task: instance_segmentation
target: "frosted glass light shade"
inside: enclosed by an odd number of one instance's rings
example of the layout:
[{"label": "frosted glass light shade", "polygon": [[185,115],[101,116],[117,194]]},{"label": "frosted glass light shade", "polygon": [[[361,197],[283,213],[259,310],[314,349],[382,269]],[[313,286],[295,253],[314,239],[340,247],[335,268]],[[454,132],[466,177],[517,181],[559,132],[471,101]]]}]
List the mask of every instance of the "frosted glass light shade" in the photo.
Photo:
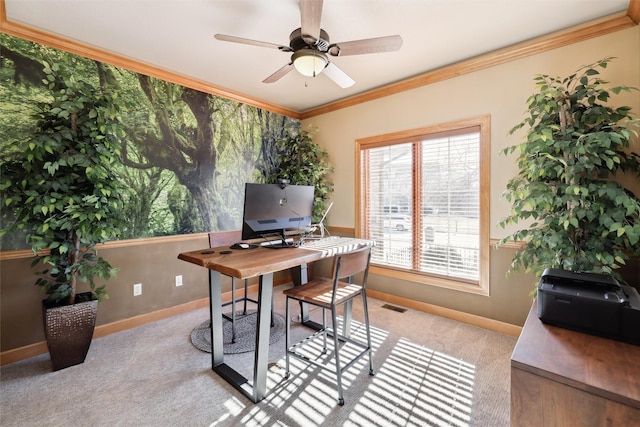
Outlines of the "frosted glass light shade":
[{"label": "frosted glass light shade", "polygon": [[310,49],[302,49],[292,54],[292,61],[294,66],[298,72],[305,76],[314,77],[322,72],[328,63],[327,57],[321,52]]}]

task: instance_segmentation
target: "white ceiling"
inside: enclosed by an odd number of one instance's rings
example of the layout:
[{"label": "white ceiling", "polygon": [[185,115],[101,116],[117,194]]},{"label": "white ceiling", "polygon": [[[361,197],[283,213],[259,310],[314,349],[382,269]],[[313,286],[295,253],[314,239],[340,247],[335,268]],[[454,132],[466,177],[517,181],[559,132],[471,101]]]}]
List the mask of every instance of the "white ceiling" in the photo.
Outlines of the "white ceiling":
[{"label": "white ceiling", "polygon": [[351,87],[343,90],[322,74],[314,78],[305,77],[293,71],[274,83],[266,84],[261,81],[290,61],[290,54],[267,48],[219,41],[212,36],[219,33],[288,46],[290,32],[301,26],[298,0],[5,0],[7,21],[22,24],[219,87],[296,112],[301,112],[491,51],[593,20],[626,11],[630,0],[324,0],[321,26],[329,35],[332,43],[399,34],[404,40],[402,48],[396,52],[330,58],[334,63],[357,82]]}]

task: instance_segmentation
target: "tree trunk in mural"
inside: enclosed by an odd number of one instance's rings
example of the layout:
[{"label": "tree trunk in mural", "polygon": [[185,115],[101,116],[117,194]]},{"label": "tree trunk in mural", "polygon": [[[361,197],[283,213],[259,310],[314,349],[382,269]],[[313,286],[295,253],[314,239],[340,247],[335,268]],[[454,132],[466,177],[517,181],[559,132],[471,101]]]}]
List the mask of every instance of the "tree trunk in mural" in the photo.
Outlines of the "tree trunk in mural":
[{"label": "tree trunk in mural", "polygon": [[260,172],[263,177],[269,176],[272,172],[275,166],[276,160],[278,153],[274,142],[285,139],[286,129],[286,117],[258,109],[258,115],[262,130],[261,137],[261,161],[256,164],[256,167]]},{"label": "tree trunk in mural", "polygon": [[0,46],[0,50],[2,53],[2,60],[9,59],[15,63],[15,71],[13,77],[13,81],[15,85],[23,83],[27,83],[34,86],[43,86],[43,81],[46,77],[42,69],[42,64],[39,62],[19,53],[3,44]]},{"label": "tree trunk in mural", "polygon": [[126,166],[142,168],[147,167],[158,167],[172,171],[180,182],[188,189],[194,198],[205,225],[210,231],[224,227],[226,222],[217,220],[221,213],[219,199],[215,191],[215,175],[217,155],[214,142],[214,112],[212,95],[186,88],[182,91],[182,99],[194,115],[198,126],[191,135],[180,134],[179,128],[172,126],[172,119],[175,115],[166,103],[162,102],[156,88],[149,76],[139,75],[140,86],[154,108],[155,119],[159,129],[159,133],[146,132],[143,138],[137,138],[136,145],[148,162],[142,164],[132,161],[125,150],[122,155]]},{"label": "tree trunk in mural", "polygon": [[[215,133],[215,128],[213,119],[215,111],[212,95],[190,89],[185,88],[181,98],[187,104],[194,115],[198,124],[194,141],[196,149],[192,164],[195,166],[186,173],[181,175],[175,172],[181,183],[186,186],[194,197],[205,223],[211,226],[208,230],[225,230],[231,226],[232,222],[226,209],[222,209],[224,203],[217,190],[216,181],[217,171],[216,173],[217,154],[214,141]],[[213,227],[215,219],[217,227]]]}]

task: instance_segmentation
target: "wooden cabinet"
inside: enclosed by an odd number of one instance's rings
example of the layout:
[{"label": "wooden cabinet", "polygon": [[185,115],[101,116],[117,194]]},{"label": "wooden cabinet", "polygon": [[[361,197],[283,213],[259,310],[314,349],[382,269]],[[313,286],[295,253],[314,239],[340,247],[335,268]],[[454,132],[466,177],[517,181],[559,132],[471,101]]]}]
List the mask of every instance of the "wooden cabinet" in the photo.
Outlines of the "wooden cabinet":
[{"label": "wooden cabinet", "polygon": [[537,302],[534,302],[512,355],[511,362],[511,426],[525,427],[580,426],[640,426],[640,347],[544,324],[537,318]]}]

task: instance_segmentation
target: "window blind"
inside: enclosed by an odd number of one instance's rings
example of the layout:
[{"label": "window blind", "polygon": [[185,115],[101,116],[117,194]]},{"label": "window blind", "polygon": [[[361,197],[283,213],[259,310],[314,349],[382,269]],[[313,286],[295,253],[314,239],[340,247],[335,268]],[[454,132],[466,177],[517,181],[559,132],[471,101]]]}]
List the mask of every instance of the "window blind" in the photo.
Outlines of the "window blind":
[{"label": "window blind", "polygon": [[480,128],[466,129],[423,136],[411,142],[394,142],[384,145],[378,143],[371,147],[363,147],[361,152],[362,214],[362,231],[365,236],[376,241],[372,254],[372,263],[474,281],[479,279],[480,226],[479,222],[480,160]]}]

